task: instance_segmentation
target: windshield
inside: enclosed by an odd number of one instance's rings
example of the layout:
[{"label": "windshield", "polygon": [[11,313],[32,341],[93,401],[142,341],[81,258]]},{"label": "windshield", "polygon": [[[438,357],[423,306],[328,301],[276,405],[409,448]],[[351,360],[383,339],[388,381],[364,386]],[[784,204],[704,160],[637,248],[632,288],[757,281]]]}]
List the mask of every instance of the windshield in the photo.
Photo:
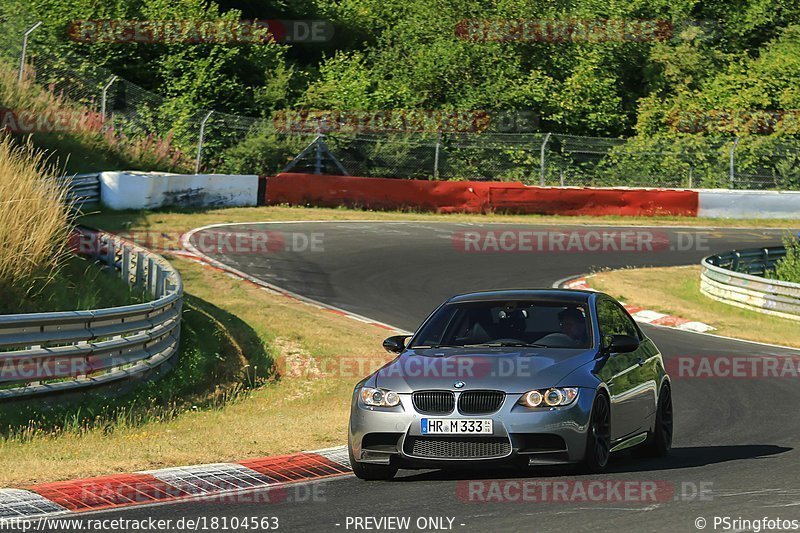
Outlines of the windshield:
[{"label": "windshield", "polygon": [[507,301],[477,301],[447,304],[441,307],[426,323],[414,339],[409,348],[438,347],[505,346],[523,346],[584,349],[591,347],[591,328],[586,309],[583,305],[567,302]]}]

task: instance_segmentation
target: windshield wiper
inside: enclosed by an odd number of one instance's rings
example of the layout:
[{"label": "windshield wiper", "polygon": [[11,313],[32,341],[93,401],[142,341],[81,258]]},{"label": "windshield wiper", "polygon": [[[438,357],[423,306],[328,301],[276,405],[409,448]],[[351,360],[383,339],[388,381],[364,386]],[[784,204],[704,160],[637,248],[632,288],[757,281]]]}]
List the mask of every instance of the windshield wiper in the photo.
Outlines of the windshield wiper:
[{"label": "windshield wiper", "polygon": [[519,342],[505,341],[503,342],[493,342],[469,344],[464,344],[460,345],[456,344],[446,344],[424,345],[413,346],[412,349],[427,349],[450,348],[463,348],[486,347],[524,347],[547,348],[551,346],[542,344]]},{"label": "windshield wiper", "polygon": [[491,342],[472,345],[471,346],[503,347],[526,347],[545,348],[549,348],[550,346],[542,344],[510,341],[503,341],[501,342]]},{"label": "windshield wiper", "polygon": [[469,345],[444,344],[435,344],[433,345],[418,345],[409,347],[412,349],[428,349],[449,348],[461,348]]}]

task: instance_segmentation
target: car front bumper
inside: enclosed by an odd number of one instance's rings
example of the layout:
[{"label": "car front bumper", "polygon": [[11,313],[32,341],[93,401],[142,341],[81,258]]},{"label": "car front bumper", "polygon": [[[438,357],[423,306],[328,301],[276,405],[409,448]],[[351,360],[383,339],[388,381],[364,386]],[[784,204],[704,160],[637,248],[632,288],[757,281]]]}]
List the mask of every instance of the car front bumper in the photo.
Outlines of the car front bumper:
[{"label": "car front bumper", "polygon": [[[595,390],[582,387],[575,402],[565,407],[532,409],[516,404],[522,394],[507,394],[504,403],[497,412],[484,415],[461,415],[457,410],[445,416],[421,414],[414,409],[411,394],[400,394],[401,404],[394,408],[373,408],[363,405],[356,392],[352,401],[348,440],[353,459],[362,463],[391,464],[405,468],[443,468],[468,465],[475,466],[482,463],[510,463],[536,465],[561,464],[581,461],[584,457],[590,417]],[[493,419],[493,434],[484,436],[439,436],[421,435],[421,422],[422,418],[467,419]]]}]

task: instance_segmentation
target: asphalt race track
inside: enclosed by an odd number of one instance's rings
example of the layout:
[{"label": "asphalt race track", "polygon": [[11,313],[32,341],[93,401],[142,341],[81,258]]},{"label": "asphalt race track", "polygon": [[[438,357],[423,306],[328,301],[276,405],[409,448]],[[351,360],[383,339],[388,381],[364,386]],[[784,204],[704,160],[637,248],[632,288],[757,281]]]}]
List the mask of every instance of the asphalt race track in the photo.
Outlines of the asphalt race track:
[{"label": "asphalt race track", "polygon": [[[676,427],[673,452],[667,460],[634,460],[626,452],[612,462],[608,475],[593,478],[565,468],[536,471],[473,471],[456,474],[433,471],[402,471],[392,483],[363,482],[349,475],[322,483],[323,502],[273,504],[189,502],[100,513],[105,517],[278,516],[281,531],[357,531],[347,517],[410,516],[412,532],[419,517],[449,517],[455,531],[697,531],[695,520],[702,516],[712,532],[714,517],[800,519],[800,388],[796,379],[765,379],[687,378],[673,380]],[[648,251],[624,251],[465,253],[453,236],[465,231],[535,230],[556,232],[589,232],[588,226],[553,227],[491,224],[329,222],[225,226],[203,232],[281,232],[288,248],[292,234],[319,235],[325,251],[277,251],[266,254],[224,252],[208,255],[262,280],[313,299],[412,331],[436,305],[452,294],[485,288],[548,287],[560,279],[605,267],[697,264],[701,257],[717,251],[780,244],[781,230],[674,228],[594,228],[590,229],[651,231],[664,241]],[[481,480],[654,481],[671,489],[655,503],[621,501],[473,502],[464,497],[467,480]],[[680,356],[751,355],[799,356],[800,352],[673,330],[645,326],[646,333],[655,340],[667,360]],[[202,231],[192,238],[197,245]]]}]

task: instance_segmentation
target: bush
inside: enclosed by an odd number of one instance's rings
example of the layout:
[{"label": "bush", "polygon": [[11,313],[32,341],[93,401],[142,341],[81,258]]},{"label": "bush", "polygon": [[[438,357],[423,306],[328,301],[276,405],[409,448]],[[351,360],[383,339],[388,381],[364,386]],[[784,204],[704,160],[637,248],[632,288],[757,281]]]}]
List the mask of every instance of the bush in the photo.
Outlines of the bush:
[{"label": "bush", "polygon": [[775,278],[780,280],[797,283],[800,283],[800,236],[794,236],[788,233],[784,238],[784,244],[787,252],[786,256],[777,263],[774,273]]},{"label": "bush", "polygon": [[251,131],[241,142],[229,148],[222,153],[218,164],[214,165],[218,172],[237,174],[248,174],[273,175],[283,168],[310,142],[311,138],[296,136],[280,135],[268,129]]}]

